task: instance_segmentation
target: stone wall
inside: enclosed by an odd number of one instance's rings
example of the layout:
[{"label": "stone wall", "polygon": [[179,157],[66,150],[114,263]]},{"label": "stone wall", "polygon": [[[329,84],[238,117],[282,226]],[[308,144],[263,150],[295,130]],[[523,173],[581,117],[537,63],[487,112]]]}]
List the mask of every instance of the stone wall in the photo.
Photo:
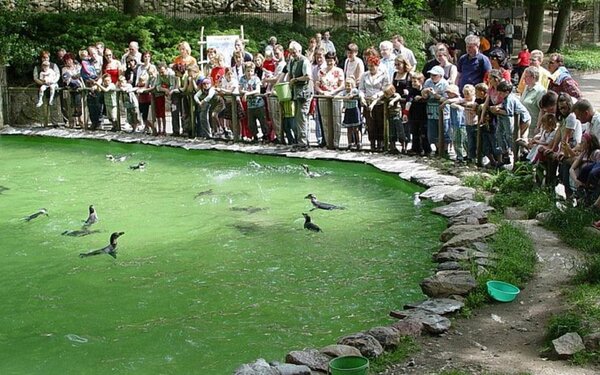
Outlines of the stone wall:
[{"label": "stone wall", "polygon": [[[201,14],[209,14],[226,11],[263,12],[267,11],[276,12],[291,12],[292,8],[292,0],[141,0],[142,8],[144,12],[191,12]],[[32,11],[39,11],[54,12],[70,10],[80,10],[117,9],[122,9],[123,5],[123,0],[103,0],[97,1],[75,0],[32,0],[28,2],[28,9]],[[14,10],[21,1],[15,0],[0,0],[0,9],[5,9]]]}]

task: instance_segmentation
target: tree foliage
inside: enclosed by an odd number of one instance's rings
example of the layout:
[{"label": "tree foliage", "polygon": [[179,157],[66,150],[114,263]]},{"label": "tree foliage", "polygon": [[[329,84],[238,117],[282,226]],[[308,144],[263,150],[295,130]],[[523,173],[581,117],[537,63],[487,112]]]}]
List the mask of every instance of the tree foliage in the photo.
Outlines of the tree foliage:
[{"label": "tree foliage", "polygon": [[[241,23],[249,40],[247,47],[250,52],[261,51],[270,36],[275,35],[283,45],[294,39],[305,46],[309,38],[315,34],[316,30],[303,27],[292,27],[287,23],[266,23],[263,19],[247,17],[241,20],[238,15],[230,15],[207,17],[199,19],[175,19],[158,15],[147,15],[132,17],[116,11],[98,12],[33,13],[29,12],[0,12],[0,61],[9,65],[9,78],[13,84],[17,82],[30,82],[32,69],[41,50],[51,51],[52,55],[59,48],[64,48],[72,53],[101,40],[119,56],[131,40],[138,41],[142,50],[152,51],[154,61],[171,61],[178,53],[177,44],[184,40],[190,42],[194,55],[198,56],[199,29],[204,26],[206,35],[237,35]],[[353,30],[342,28],[332,30],[332,38],[341,51],[350,42],[356,43],[361,50],[378,43],[394,34],[400,34],[405,37],[408,47],[413,49],[418,58],[423,60],[424,56],[420,50],[425,46],[419,26],[394,14],[379,24],[383,31]]]}]

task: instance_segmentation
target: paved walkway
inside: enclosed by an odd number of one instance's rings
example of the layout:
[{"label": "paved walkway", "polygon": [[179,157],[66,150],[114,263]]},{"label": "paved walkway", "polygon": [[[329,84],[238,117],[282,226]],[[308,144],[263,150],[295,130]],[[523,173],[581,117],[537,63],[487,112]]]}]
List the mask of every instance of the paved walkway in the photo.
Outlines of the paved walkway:
[{"label": "paved walkway", "polygon": [[586,74],[579,74],[578,72],[574,72],[573,75],[576,80],[579,84],[580,88],[583,93],[585,98],[590,101],[593,106],[595,110],[600,110],[600,73]]}]

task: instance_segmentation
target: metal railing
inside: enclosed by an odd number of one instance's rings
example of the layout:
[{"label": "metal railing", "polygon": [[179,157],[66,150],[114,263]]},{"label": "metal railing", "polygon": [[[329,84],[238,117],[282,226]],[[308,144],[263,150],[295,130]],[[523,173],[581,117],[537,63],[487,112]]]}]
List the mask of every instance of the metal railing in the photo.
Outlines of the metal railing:
[{"label": "metal railing", "polygon": [[[82,129],[87,130],[91,129],[89,112],[87,106],[87,94],[90,88],[82,88],[75,90],[61,88],[56,93],[58,99],[52,107],[45,100],[37,115],[37,122],[44,126],[55,126],[61,124],[51,120],[53,111],[60,111],[65,126],[69,126],[68,119],[73,117],[74,109],[72,101],[73,94],[78,93],[81,97],[82,116],[83,120]],[[343,149],[348,145],[343,136],[347,132],[341,127],[343,111],[334,111],[334,106],[341,106],[344,98],[335,96],[313,95],[314,100],[325,101],[324,109],[319,113],[322,120],[324,142],[328,149]],[[192,138],[197,137],[195,118],[199,108],[196,104],[192,93],[180,93],[182,101],[187,101],[188,114],[179,114],[184,135]],[[233,142],[243,142],[242,127],[243,119],[238,117],[238,110],[240,94],[226,94],[218,96],[231,98],[232,109],[230,126]],[[390,127],[387,100],[383,100],[383,152],[390,151]],[[26,93],[33,98],[37,98],[38,89],[34,87],[8,87],[8,104],[9,108],[16,99],[16,95]],[[124,123],[123,118],[126,114],[124,109],[123,95],[127,93],[117,89],[117,114],[113,127],[121,129]],[[446,150],[444,131],[443,106],[439,106],[439,110],[437,150]],[[519,119],[516,115],[512,141],[512,148],[514,155],[518,155],[519,145],[515,140],[520,137]],[[477,141],[476,145],[477,165],[482,165],[483,154],[481,138],[481,128],[477,125]],[[283,110],[281,102],[277,101],[279,106],[278,110],[270,111],[271,120],[278,121],[283,124]],[[152,95],[149,117],[149,121],[155,126],[156,122],[155,101],[156,96]],[[266,105],[272,105],[273,101],[268,99],[276,96],[271,94],[260,94],[265,100]],[[8,111],[7,123],[11,124],[16,122],[12,112]],[[277,138],[283,140],[285,135],[283,130],[283,126],[279,126]],[[360,112],[365,116],[369,116],[369,112],[366,107]],[[443,152],[439,152],[437,157],[448,157]],[[278,120],[272,118],[273,113],[279,116]],[[170,108],[169,99],[165,107]],[[209,115],[209,121],[213,121],[213,117]]]}]

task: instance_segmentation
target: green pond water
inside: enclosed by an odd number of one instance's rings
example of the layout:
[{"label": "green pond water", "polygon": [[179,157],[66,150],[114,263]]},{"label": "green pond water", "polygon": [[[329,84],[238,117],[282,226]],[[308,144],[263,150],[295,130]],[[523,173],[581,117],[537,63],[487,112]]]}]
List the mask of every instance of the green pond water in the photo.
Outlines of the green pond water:
[{"label": "green pond water", "polygon": [[[0,374],[229,374],[241,364],[260,358],[282,360],[288,351],[334,344],[339,337],[391,322],[388,312],[423,297],[417,283],[432,272],[431,254],[446,223],[429,213],[428,205],[414,206],[412,195],[419,188],[367,165],[179,149],[100,141],[4,136],[0,137],[0,187],[0,223]],[[304,196],[313,192],[320,200],[347,207],[343,210],[310,212],[314,222],[324,230],[321,234],[304,230],[302,214],[312,208]],[[82,237],[61,236],[62,231],[80,228],[90,203],[96,206],[100,221],[91,228],[101,232]],[[125,231],[119,240],[117,260],[105,254],[81,259],[77,254],[106,246],[111,232]],[[50,214],[25,223],[22,218],[44,207]],[[306,163],[323,177],[308,179],[302,172],[301,163]],[[107,153],[129,157],[124,163],[106,161]],[[129,166],[143,160],[148,164],[144,171],[129,170]]]}]

